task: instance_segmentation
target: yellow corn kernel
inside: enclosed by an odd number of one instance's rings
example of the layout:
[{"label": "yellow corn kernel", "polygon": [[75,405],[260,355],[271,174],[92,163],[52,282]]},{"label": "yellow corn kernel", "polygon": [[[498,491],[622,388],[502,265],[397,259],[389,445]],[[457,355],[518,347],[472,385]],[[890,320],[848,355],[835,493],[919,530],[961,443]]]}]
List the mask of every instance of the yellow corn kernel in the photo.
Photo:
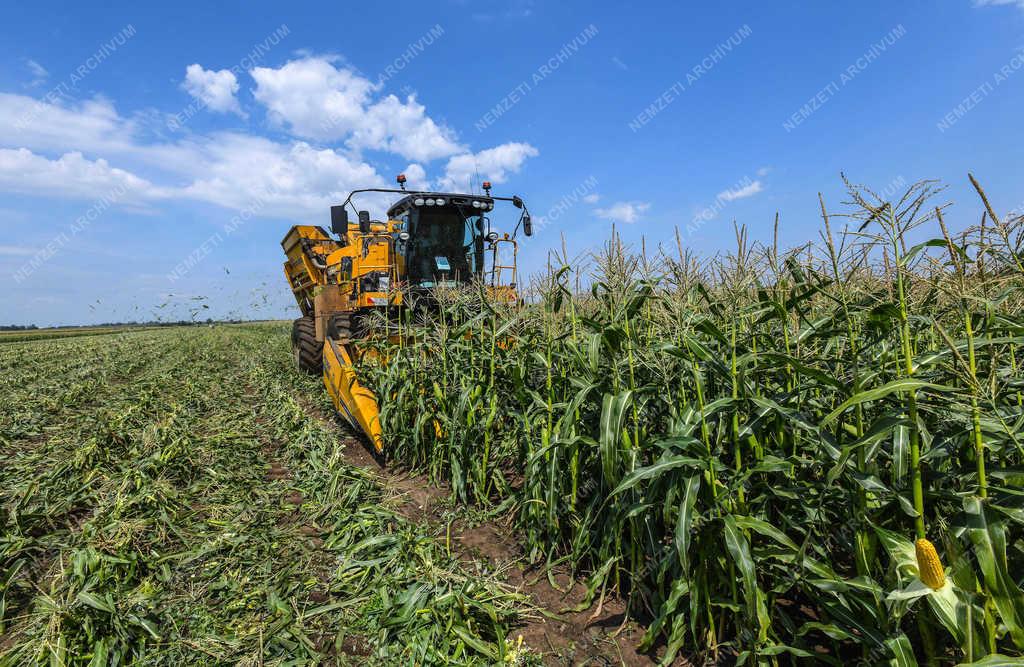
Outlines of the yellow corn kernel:
[{"label": "yellow corn kernel", "polygon": [[920,577],[921,581],[934,590],[942,588],[945,583],[944,569],[934,546],[929,540],[922,538],[915,541],[915,548]]}]

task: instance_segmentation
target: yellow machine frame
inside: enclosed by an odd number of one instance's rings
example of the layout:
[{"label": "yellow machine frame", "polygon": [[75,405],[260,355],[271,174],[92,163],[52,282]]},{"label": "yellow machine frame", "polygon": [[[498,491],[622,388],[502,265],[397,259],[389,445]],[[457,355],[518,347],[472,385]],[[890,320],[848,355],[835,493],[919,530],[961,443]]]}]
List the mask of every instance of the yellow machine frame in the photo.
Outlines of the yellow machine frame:
[{"label": "yellow machine frame", "polygon": [[[301,225],[292,227],[281,242],[286,258],[284,272],[303,316],[293,331],[293,345],[322,347],[320,362],[324,383],[337,410],[356,428],[366,434],[378,455],[385,450],[376,396],[359,382],[354,368],[360,352],[354,344],[346,317],[372,309],[402,307],[404,294],[397,288],[406,272],[404,255],[396,250],[396,240],[403,231],[403,222],[389,219],[385,222],[350,223],[340,239],[334,239],[321,226]],[[491,298],[501,301],[516,299],[518,243],[506,233],[501,239],[491,234],[491,265],[488,282]],[[527,235],[531,233],[529,214],[517,196],[509,200],[524,210],[522,221]],[[511,247],[511,264],[498,264],[501,247]],[[296,360],[303,367],[301,351],[296,347]],[[308,357],[306,370],[317,370]],[[367,276],[374,288],[365,289]]]}]

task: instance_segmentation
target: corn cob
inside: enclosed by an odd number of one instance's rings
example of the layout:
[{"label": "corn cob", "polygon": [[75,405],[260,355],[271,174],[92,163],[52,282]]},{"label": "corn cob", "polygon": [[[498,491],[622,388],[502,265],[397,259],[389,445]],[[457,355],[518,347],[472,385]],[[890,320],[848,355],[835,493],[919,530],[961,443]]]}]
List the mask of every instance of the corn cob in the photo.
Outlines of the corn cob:
[{"label": "corn cob", "polygon": [[933,590],[937,590],[943,587],[945,582],[944,569],[934,546],[929,540],[922,538],[915,541],[915,547],[920,579]]}]

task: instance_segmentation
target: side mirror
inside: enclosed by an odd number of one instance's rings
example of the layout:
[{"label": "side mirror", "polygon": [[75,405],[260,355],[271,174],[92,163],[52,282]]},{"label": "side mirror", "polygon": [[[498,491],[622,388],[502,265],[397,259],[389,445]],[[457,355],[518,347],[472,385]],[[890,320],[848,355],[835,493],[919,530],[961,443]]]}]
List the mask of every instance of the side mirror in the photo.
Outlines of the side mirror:
[{"label": "side mirror", "polygon": [[331,229],[334,234],[343,237],[348,233],[348,213],[346,208],[343,206],[331,206]]},{"label": "side mirror", "polygon": [[363,210],[358,212],[360,234],[367,235],[371,233],[371,229],[370,216],[368,211]]},{"label": "side mirror", "polygon": [[527,212],[524,212],[523,217],[523,227],[524,233],[527,237],[532,236],[533,232],[531,215]]}]

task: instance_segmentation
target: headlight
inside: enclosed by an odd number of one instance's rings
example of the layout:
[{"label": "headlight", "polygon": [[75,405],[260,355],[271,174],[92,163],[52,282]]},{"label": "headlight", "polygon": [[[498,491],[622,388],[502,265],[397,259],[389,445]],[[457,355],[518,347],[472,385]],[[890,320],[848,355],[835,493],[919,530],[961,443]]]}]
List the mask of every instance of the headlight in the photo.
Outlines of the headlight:
[{"label": "headlight", "polygon": [[447,201],[441,198],[439,198],[435,200],[435,204],[439,206],[444,206],[446,202]]},{"label": "headlight", "polygon": [[480,207],[484,210],[489,210],[492,208],[492,204],[489,202],[482,202]]},{"label": "headlight", "polygon": [[472,201],[472,206],[475,208],[479,208],[481,207],[481,203],[478,201],[474,201],[476,200]]},{"label": "headlight", "polygon": [[426,199],[425,204],[428,206],[432,206],[435,204],[435,200],[432,198],[428,198],[430,199]]},{"label": "headlight", "polygon": [[410,236],[408,232],[401,232],[398,236],[398,240],[405,242],[409,240]]},{"label": "headlight", "polygon": [[413,203],[417,206],[421,206],[424,205],[424,199],[422,198],[416,198]]}]

